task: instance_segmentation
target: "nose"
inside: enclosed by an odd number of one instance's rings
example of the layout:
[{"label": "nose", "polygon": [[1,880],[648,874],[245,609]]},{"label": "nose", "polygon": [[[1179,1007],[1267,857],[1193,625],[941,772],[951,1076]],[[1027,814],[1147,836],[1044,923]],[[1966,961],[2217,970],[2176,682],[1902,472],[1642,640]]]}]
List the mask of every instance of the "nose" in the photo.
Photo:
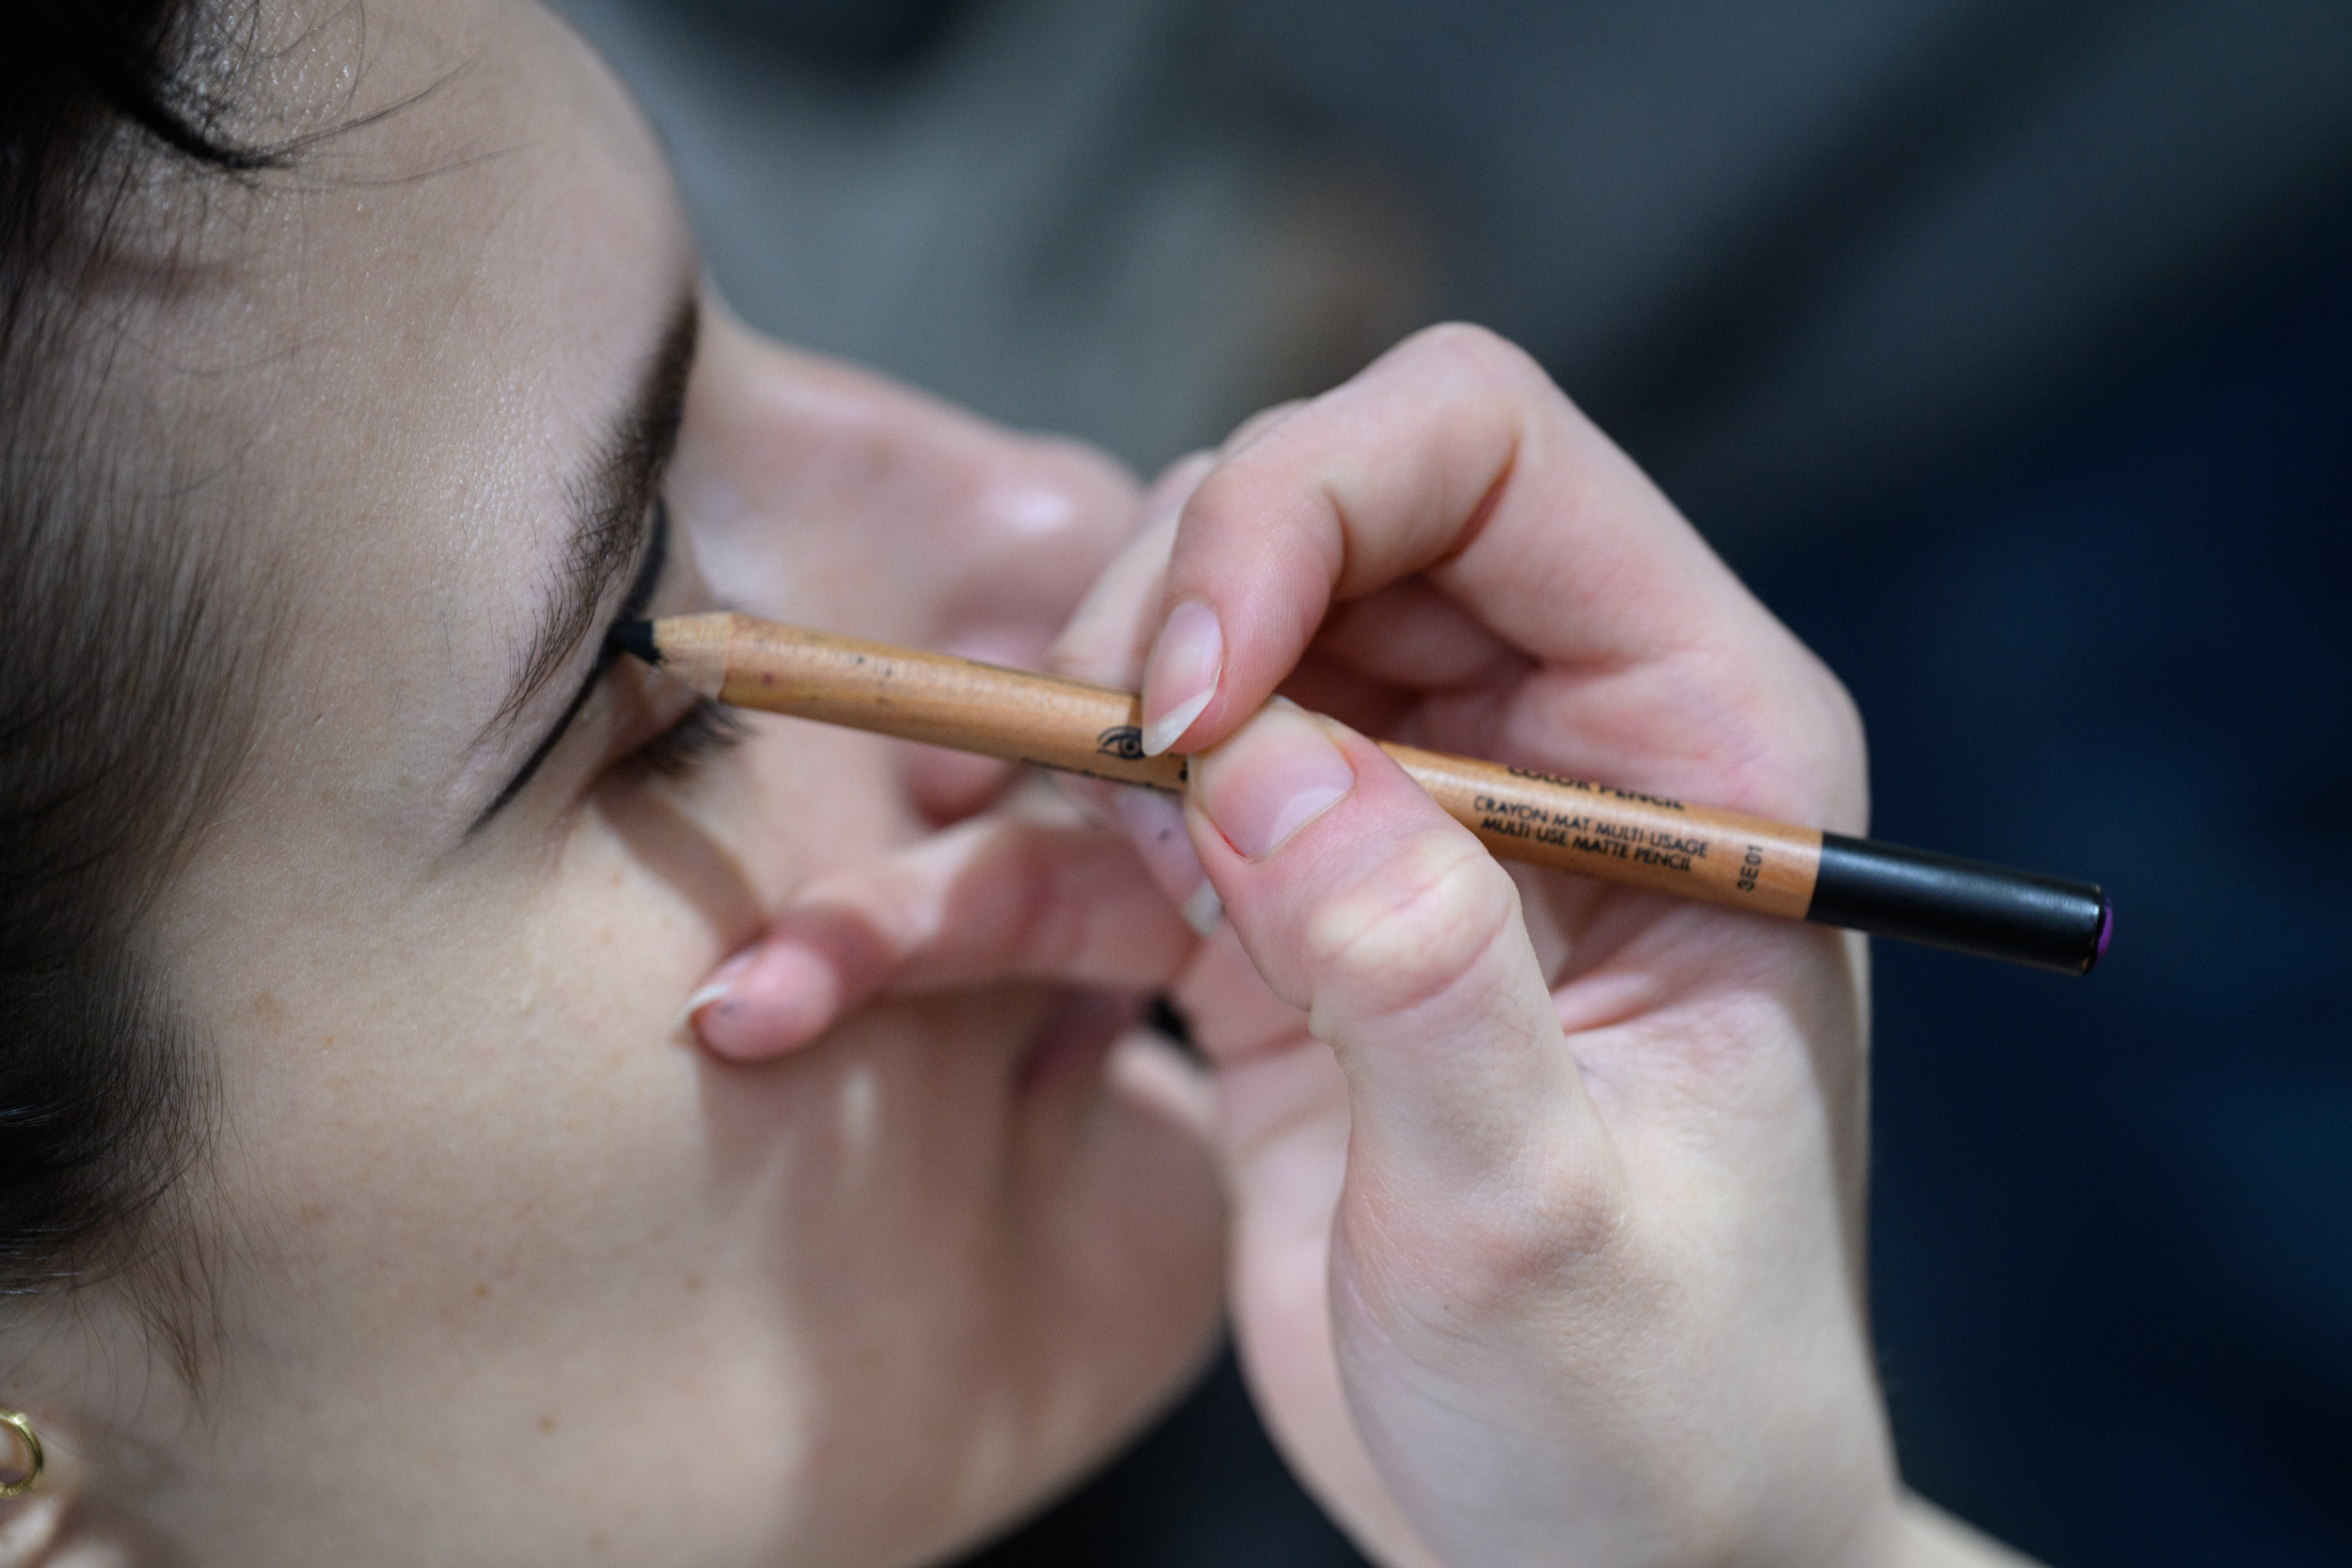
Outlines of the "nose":
[{"label": "nose", "polygon": [[[1089,587],[1136,525],[1141,498],[1133,476],[1107,457],[1075,441],[1014,433],[872,372],[764,341],[714,309],[690,382],[686,420],[669,489],[708,581],[727,607],[781,620],[1034,669]],[[911,758],[910,778],[929,816],[951,820],[989,794],[1001,775],[995,766],[933,753]]]}]

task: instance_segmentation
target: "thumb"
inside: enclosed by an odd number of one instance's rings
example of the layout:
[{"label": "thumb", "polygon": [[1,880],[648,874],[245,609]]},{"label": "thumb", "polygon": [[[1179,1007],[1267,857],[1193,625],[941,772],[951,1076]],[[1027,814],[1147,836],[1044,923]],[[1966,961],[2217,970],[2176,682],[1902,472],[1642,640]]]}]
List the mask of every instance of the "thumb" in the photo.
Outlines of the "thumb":
[{"label": "thumb", "polygon": [[[1332,1047],[1349,1088],[1349,1189],[1359,1196],[1376,1191],[1382,1226],[1409,1272],[1499,1268],[1524,1279],[1524,1242],[1545,1249],[1605,1232],[1617,1210],[1615,1161],[1572,1057],[1507,873],[1375,746],[1345,727],[1276,700],[1224,743],[1194,757],[1187,806],[1195,846],[1243,945],[1277,996],[1308,1011],[1311,1031]],[[1528,1232],[1514,1239],[1494,1236],[1497,1224]]]}]

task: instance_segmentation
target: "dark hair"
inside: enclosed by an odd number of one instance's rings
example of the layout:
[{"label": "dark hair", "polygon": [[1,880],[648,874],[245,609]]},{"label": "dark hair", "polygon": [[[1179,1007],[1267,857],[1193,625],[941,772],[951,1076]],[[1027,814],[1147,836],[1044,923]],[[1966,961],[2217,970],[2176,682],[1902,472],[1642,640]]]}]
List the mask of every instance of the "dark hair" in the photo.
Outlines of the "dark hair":
[{"label": "dark hair", "polygon": [[230,554],[190,523],[165,476],[134,474],[111,447],[103,414],[106,334],[120,328],[90,307],[100,277],[122,257],[140,179],[168,165],[235,181],[279,161],[277,150],[241,145],[224,133],[228,106],[191,70],[223,19],[198,0],[0,0],[0,619],[9,657],[0,690],[0,1293],[63,1293],[103,1279],[122,1279],[183,1370],[193,1374],[204,1316],[202,1250],[175,1195],[200,1163],[212,1117],[206,1053],[177,1019],[142,943],[143,920],[174,864],[191,849],[242,762],[258,703],[246,630],[225,624]]}]

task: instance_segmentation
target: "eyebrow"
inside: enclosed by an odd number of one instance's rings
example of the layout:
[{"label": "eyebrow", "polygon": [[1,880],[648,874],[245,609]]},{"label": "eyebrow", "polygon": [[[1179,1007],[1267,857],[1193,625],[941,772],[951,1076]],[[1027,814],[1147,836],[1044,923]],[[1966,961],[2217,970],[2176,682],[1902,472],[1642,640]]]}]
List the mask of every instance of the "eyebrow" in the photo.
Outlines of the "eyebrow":
[{"label": "eyebrow", "polygon": [[[584,476],[567,486],[571,525],[553,580],[507,694],[476,743],[512,726],[599,629],[599,616],[617,583],[637,564],[630,600],[649,599],[660,568],[665,519],[655,517],[660,480],[677,439],[699,327],[699,298],[691,291],[678,302],[628,405],[598,445]],[[514,777],[468,830],[477,830],[519,792],[565,732],[608,666],[599,657],[570,702]]]}]

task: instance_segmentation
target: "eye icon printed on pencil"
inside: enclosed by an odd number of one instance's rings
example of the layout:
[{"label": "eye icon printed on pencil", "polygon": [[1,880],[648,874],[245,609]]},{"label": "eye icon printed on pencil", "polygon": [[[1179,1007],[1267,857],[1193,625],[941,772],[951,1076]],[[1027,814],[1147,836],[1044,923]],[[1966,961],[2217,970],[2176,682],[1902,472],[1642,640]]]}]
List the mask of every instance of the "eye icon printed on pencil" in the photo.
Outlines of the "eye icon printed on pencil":
[{"label": "eye icon printed on pencil", "polygon": [[1140,725],[1125,724],[1105,729],[1097,737],[1097,748],[1100,754],[1127,761],[1139,761],[1144,759]]}]

